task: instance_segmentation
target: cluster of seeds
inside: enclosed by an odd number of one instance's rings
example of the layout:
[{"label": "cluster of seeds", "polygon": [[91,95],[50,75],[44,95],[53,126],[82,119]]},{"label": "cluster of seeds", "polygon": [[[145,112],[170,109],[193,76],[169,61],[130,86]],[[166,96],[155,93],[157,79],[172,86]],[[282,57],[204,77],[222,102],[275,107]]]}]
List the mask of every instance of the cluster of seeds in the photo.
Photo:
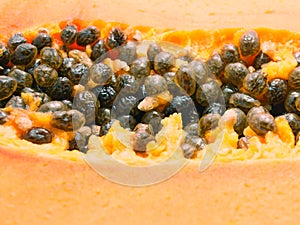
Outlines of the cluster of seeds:
[{"label": "cluster of seeds", "polygon": [[[24,100],[24,96],[30,95],[37,103],[36,112],[51,113],[51,125],[56,128],[75,132],[74,139],[70,141],[69,150],[78,149],[86,153],[88,140],[91,134],[102,136],[106,134],[114,121],[118,120],[123,127],[134,132],[133,141],[134,151],[145,152],[147,143],[154,140],[155,135],[162,129],[161,120],[176,112],[182,114],[183,127],[187,134],[182,147],[185,157],[190,158],[198,151],[204,148],[207,142],[206,134],[218,126],[221,116],[228,111],[236,116],[234,129],[239,136],[238,148],[247,149],[249,137],[245,137],[243,131],[248,125],[259,135],[263,136],[269,131],[276,131],[275,116],[285,116],[296,137],[300,129],[300,67],[295,68],[287,80],[280,79],[268,80],[262,69],[263,65],[271,61],[270,57],[262,51],[259,36],[255,31],[248,31],[243,34],[238,45],[226,44],[212,54],[206,61],[198,59],[187,52],[186,55],[177,55],[163,48],[159,43],[151,42],[147,47],[146,55],[139,56],[137,49],[141,42],[134,40],[128,40],[126,34],[118,28],[113,28],[106,38],[101,38],[100,31],[96,26],[90,26],[79,31],[75,25],[69,24],[59,33],[64,46],[58,47],[53,42],[52,38],[44,29],[29,43],[21,33],[17,33],[10,37],[7,44],[0,44],[0,64],[1,68],[0,83],[0,108],[0,124],[7,122],[7,107],[32,110]],[[23,133],[22,138],[37,144],[51,143],[54,133],[42,127],[33,127]],[[255,57],[252,65],[248,65],[241,59],[245,57]],[[92,51],[81,51],[71,46],[76,45]],[[294,57],[299,61],[300,52],[296,52]],[[113,49],[113,54],[108,53]]]}]

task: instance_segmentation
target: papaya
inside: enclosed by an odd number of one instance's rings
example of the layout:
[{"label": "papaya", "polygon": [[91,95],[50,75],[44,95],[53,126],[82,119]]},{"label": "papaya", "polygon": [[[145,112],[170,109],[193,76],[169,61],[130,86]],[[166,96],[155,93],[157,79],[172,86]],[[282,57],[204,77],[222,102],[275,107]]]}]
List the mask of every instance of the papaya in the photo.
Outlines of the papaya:
[{"label": "papaya", "polygon": [[[4,1],[0,9],[1,13],[0,39],[2,44],[1,73],[2,86],[0,120],[0,224],[172,224],[297,224],[300,217],[298,192],[300,169],[297,118],[297,70],[298,64],[297,55],[300,50],[300,36],[294,23],[285,23],[284,16],[291,21],[297,21],[292,13],[286,14],[286,10],[296,10],[288,7],[283,0],[270,7],[270,3],[258,3],[250,1],[231,1],[226,4],[192,1],[188,4],[178,0],[179,9],[170,8],[171,2],[148,1],[142,5],[137,1],[123,1],[128,10],[122,10],[117,2],[98,1],[85,3],[75,0],[64,2],[50,2],[43,0],[30,3],[18,1]],[[153,62],[143,84],[149,94],[139,106],[144,115],[155,108],[157,114],[172,111],[161,120],[159,128],[141,124],[133,129],[121,124],[121,119],[116,119],[103,135],[98,121],[82,133],[78,133],[90,117],[80,111],[82,102],[75,111],[69,106],[78,104],[75,97],[85,92],[84,99],[95,97],[84,89],[108,87],[98,76],[91,75],[100,64],[102,69],[111,68],[118,79],[134,73],[135,61],[126,63],[127,56],[120,61],[122,48],[137,42],[137,59],[148,57],[147,52],[150,44],[157,43],[165,54],[161,58],[175,56],[174,64],[167,71],[175,76],[173,86],[177,91],[182,87],[187,92],[179,96],[168,92],[166,80],[156,74],[163,74],[159,65]],[[63,58],[73,58],[81,68],[87,68],[93,82],[86,83],[83,78],[74,89],[75,77],[62,76],[61,66]],[[180,75],[188,74],[192,64],[207,67],[208,78],[186,88],[180,81]],[[222,105],[218,106],[212,102],[206,103],[198,94],[206,88],[212,88],[213,97],[222,91]],[[130,86],[119,92],[113,103],[100,99],[100,106],[92,105],[97,109],[115,107],[120,111],[121,105],[116,101],[132,90]],[[35,62],[18,62],[18,45],[33,49]],[[185,124],[186,113],[193,110],[197,109],[196,135],[189,139],[189,131],[196,132]],[[102,40],[107,51],[101,60],[97,57],[92,60],[93,48],[98,40]],[[69,25],[76,28],[76,40],[70,43],[61,34]],[[51,42],[40,48],[34,41],[39,34],[51,36]],[[81,142],[72,142],[77,134],[85,135],[88,129],[89,137],[83,148],[77,147]],[[209,62],[217,56],[226,64],[218,73]],[[86,37],[80,43],[79,32],[86,29],[96,38],[86,44]],[[168,106],[177,99],[187,110],[175,112]],[[23,85],[17,78],[28,73],[33,80]],[[61,96],[71,82],[72,86],[68,103]],[[55,85],[51,78],[65,82],[52,92],[46,89]],[[38,69],[51,72],[46,82],[41,78]],[[13,44],[12,37],[20,33],[24,43]],[[248,102],[238,103],[246,94],[251,101],[251,108],[245,108]],[[226,104],[225,83],[229,91],[236,89]],[[228,56],[223,51],[238,53],[238,60],[229,61],[236,56]],[[206,130],[208,121],[217,120],[217,125]],[[236,68],[246,71],[242,78],[234,73]],[[10,53],[9,59],[3,62],[4,49]],[[199,16],[200,7],[206,8],[207,15]],[[230,12],[222,22],[216,22],[224,17],[224,12]],[[48,100],[40,96],[45,93],[51,95]],[[47,50],[54,60],[47,61]],[[75,119],[66,125],[66,120],[71,117]],[[89,58],[80,59],[78,52]],[[139,134],[146,134],[145,139],[139,139]],[[16,14],[11,15],[12,3]],[[118,34],[117,39],[111,38],[112,34]],[[40,60],[47,69],[40,67]],[[153,128],[159,129],[153,134]]]}]

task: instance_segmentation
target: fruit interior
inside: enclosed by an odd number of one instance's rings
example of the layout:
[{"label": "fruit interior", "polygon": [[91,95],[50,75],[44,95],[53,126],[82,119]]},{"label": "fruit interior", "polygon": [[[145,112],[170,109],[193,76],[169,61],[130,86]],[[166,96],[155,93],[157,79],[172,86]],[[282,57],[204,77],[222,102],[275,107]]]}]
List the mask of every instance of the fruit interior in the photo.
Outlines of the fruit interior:
[{"label": "fruit interior", "polygon": [[[100,38],[104,39],[108,36],[111,29],[117,27],[128,35],[128,40],[148,41],[155,41],[159,43],[173,43],[186,49],[190,49],[193,54],[197,55],[198,59],[206,60],[211,56],[214,51],[218,51],[226,44],[233,44],[238,45],[241,37],[246,30],[233,28],[226,29],[182,31],[180,30],[160,29],[144,26],[133,27],[126,24],[114,22],[105,22],[100,20],[88,21],[77,20],[63,21],[58,24],[46,24],[37,28],[22,31],[29,44],[42,28],[46,28],[53,38],[53,45],[57,47],[62,47],[63,43],[60,37],[61,30],[68,24],[75,24],[80,30],[91,25],[95,26],[101,30]],[[68,141],[73,134],[72,132],[67,132],[54,128],[50,124],[50,118],[49,114],[40,113],[15,109],[9,109],[11,117],[10,121],[0,127],[0,146],[36,154],[45,154],[72,160],[80,160],[82,154],[78,151],[67,151],[68,145]],[[244,131],[244,135],[250,137],[248,149],[237,148],[238,136],[233,127],[235,120],[229,116],[228,118],[223,117],[223,124],[219,124],[219,127],[207,135],[208,144],[205,150],[197,152],[194,158],[201,158],[204,152],[209,150],[214,147],[214,143],[218,137],[218,132],[224,131],[217,159],[223,161],[241,160],[261,158],[293,158],[299,156],[300,142],[295,143],[295,136],[288,122],[283,118],[276,118],[275,121],[277,127],[277,131],[269,131],[263,136],[258,135],[248,126]],[[289,76],[298,64],[293,54],[300,50],[300,34],[283,30],[277,30],[262,28],[255,29],[259,36],[261,44],[261,49],[270,56],[273,61],[264,65],[262,69],[267,75],[268,82],[278,77],[287,81]],[[175,136],[170,135],[166,136],[163,132],[155,138],[165,138],[165,148],[152,152],[148,158],[156,159],[169,156],[164,154],[172,149],[176,149],[181,143],[183,135],[180,115],[176,114],[164,120],[164,129],[169,132],[176,130]],[[39,145],[20,139],[18,132],[20,124],[29,122],[33,126],[40,126],[48,128],[55,133],[55,137],[50,144]],[[129,154],[125,156],[122,152],[131,148],[127,146],[122,146],[121,150],[118,142],[113,135],[114,129],[123,129],[117,125],[107,134],[101,137],[102,143],[106,151],[126,161],[130,161],[132,157],[137,160],[141,158],[139,154],[133,154],[133,151]],[[242,57],[240,58],[245,61],[248,65],[252,64],[255,56]],[[75,44],[70,48],[89,52],[89,48],[79,46]],[[11,34],[1,34],[1,41],[6,44]],[[125,136],[131,133],[128,131],[122,130]],[[88,144],[93,147],[93,142]],[[139,54],[146,54],[142,52]]]}]

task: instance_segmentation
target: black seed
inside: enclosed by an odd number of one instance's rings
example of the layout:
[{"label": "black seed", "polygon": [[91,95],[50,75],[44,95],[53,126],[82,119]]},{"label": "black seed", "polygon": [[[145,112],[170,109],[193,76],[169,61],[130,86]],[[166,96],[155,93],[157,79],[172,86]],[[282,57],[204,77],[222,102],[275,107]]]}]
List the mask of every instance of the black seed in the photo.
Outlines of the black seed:
[{"label": "black seed", "polygon": [[120,60],[125,62],[129,65],[130,65],[134,62],[133,61],[137,59],[136,46],[137,45],[133,42],[127,42],[126,44],[121,46],[118,50],[119,50],[119,58]]},{"label": "black seed", "polygon": [[289,125],[291,128],[295,136],[300,132],[300,118],[297,114],[293,113],[287,113],[281,116],[283,117],[288,121]]},{"label": "black seed", "polygon": [[86,123],[89,124],[94,123],[95,121],[95,117],[99,107],[100,107],[99,100],[98,102],[97,98],[93,92],[89,91],[82,91],[75,95],[73,103],[73,108],[76,109],[82,113],[83,113],[86,119]]},{"label": "black seed", "polygon": [[137,92],[138,88],[139,88],[138,83],[133,75],[127,74],[123,74],[119,76],[118,75],[116,82],[115,89],[119,92],[121,91],[125,93],[130,93],[132,94]]},{"label": "black seed", "polygon": [[[101,57],[101,56],[103,57],[107,55],[108,54],[106,54],[108,50],[106,46],[104,41],[101,39],[99,40],[95,43],[95,44],[92,49],[91,58],[93,60],[95,60]],[[103,58],[100,59],[103,60]]]},{"label": "black seed", "polygon": [[207,78],[212,76],[210,75],[212,75],[210,70],[209,69],[208,65],[204,62],[198,60],[194,60],[190,62],[189,65],[192,71],[193,78],[195,79],[198,85],[200,85],[206,82]]},{"label": "black seed", "polygon": [[218,125],[219,121],[221,117],[219,114],[206,114],[201,117],[198,124],[198,133],[200,137],[205,137],[205,133],[208,131],[215,129]]},{"label": "black seed", "polygon": [[66,131],[75,131],[81,128],[85,123],[85,119],[84,115],[80,112],[76,110],[70,110],[68,111],[59,111],[53,112],[52,117],[50,121],[51,125],[56,128]]},{"label": "black seed", "polygon": [[19,96],[12,96],[6,104],[5,107],[18,108],[22,109],[26,109],[27,107],[23,99]]},{"label": "black seed", "polygon": [[25,43],[17,46],[14,52],[11,54],[10,59],[13,64],[18,65],[27,65],[31,63],[33,61],[37,54],[37,49],[34,45],[26,43]]},{"label": "black seed", "polygon": [[147,95],[151,96],[159,94],[167,90],[167,83],[163,76],[157,75],[159,74],[155,74],[147,77],[146,78],[144,83],[147,94]]},{"label": "black seed", "polygon": [[6,45],[0,44],[0,65],[1,67],[5,67],[9,61],[10,59],[10,53],[9,49],[5,46]]},{"label": "black seed", "polygon": [[256,97],[260,96],[264,94],[268,91],[267,74],[261,71],[255,71],[257,72],[248,73],[244,79],[243,83],[243,87],[251,96]]},{"label": "black seed", "polygon": [[150,67],[150,62],[146,57],[142,57],[133,61],[130,67],[130,71],[133,76],[137,79],[148,76],[150,73],[151,68]]},{"label": "black seed", "polygon": [[38,57],[35,61],[34,59],[34,62],[25,68],[26,69],[25,71],[29,73],[33,76],[35,68],[37,68],[41,63],[41,61]]},{"label": "black seed", "polygon": [[124,128],[129,130],[133,130],[135,127],[137,123],[136,119],[131,115],[123,115],[117,118],[119,121],[121,126]]},{"label": "black seed", "polygon": [[38,144],[42,144],[51,143],[52,141],[53,136],[51,132],[48,130],[44,128],[40,127],[34,127],[25,132],[27,133],[25,133],[22,137],[24,139],[33,143]]},{"label": "black seed", "polygon": [[112,71],[110,67],[103,63],[96,63],[98,64],[94,64],[90,67],[89,72],[91,78],[96,84],[100,84],[102,85],[107,84],[110,82],[112,75]]},{"label": "black seed", "polygon": [[92,133],[91,128],[87,126],[84,126],[75,132],[74,139],[78,148],[80,151],[85,153],[87,150],[87,146],[89,137],[93,134]]},{"label": "black seed", "polygon": [[96,117],[96,124],[102,126],[105,124],[107,124],[111,119],[111,109],[109,108],[104,108],[100,107],[98,110]]},{"label": "black seed", "polygon": [[178,86],[175,82],[175,77],[176,73],[174,72],[168,72],[166,73],[162,76],[166,79],[169,92],[174,96],[175,95],[180,95],[184,94],[183,90],[180,88]]},{"label": "black seed", "polygon": [[185,143],[192,145],[195,151],[199,151],[205,148],[206,144],[206,142],[204,138],[200,137],[197,135],[189,135],[191,134],[187,135],[185,139]]},{"label": "black seed", "polygon": [[65,45],[69,45],[74,43],[76,38],[77,32],[77,27],[74,25],[68,25],[61,31],[60,36]]},{"label": "black seed", "polygon": [[214,102],[212,103],[208,106],[204,108],[203,115],[208,114],[218,114],[223,115],[226,110],[226,108],[225,104],[223,104],[218,102]]},{"label": "black seed", "polygon": [[68,77],[71,70],[72,66],[76,64],[76,62],[74,58],[65,57],[64,59],[63,57],[62,63],[58,70],[58,75],[62,77]]},{"label": "black seed", "polygon": [[239,45],[241,52],[242,56],[248,56],[256,54],[260,49],[260,40],[258,35],[256,31],[252,30],[246,32],[241,36]]},{"label": "black seed", "polygon": [[154,67],[154,60],[156,55],[162,51],[161,47],[156,43],[150,43],[150,44],[147,50],[147,56],[150,62],[152,70]]},{"label": "black seed", "polygon": [[186,92],[186,94],[190,96],[193,95],[196,89],[197,84],[194,78],[194,72],[190,65],[186,64],[184,64],[180,66],[177,71],[174,78],[174,82]]},{"label": "black seed", "polygon": [[145,152],[146,150],[146,146],[150,141],[154,141],[155,140],[153,131],[151,125],[145,124],[141,124],[140,122],[134,129],[134,134],[132,138],[133,144],[133,149],[138,152]]},{"label": "black seed", "polygon": [[299,89],[300,87],[300,67],[296,67],[289,76],[288,81],[288,85],[295,89]]},{"label": "black seed", "polygon": [[85,46],[91,44],[96,41],[99,37],[100,36],[100,32],[98,28],[94,26],[90,26],[88,27],[83,29],[77,33],[76,41],[77,45],[81,46]]},{"label": "black seed", "polygon": [[67,110],[67,108],[65,104],[63,102],[59,101],[51,101],[46,103],[45,103],[39,106],[40,107],[36,110],[39,112],[48,112],[63,111]]},{"label": "black seed", "polygon": [[12,51],[16,49],[19,45],[27,42],[26,38],[24,37],[22,33],[17,33],[15,34],[9,38],[8,42],[8,46]]},{"label": "black seed", "polygon": [[8,121],[8,114],[4,111],[1,109],[0,110],[0,125],[2,125]]},{"label": "black seed", "polygon": [[8,76],[13,78],[17,81],[17,85],[16,92],[20,93],[25,87],[31,87],[33,80],[32,75],[26,72],[19,69],[13,69],[8,75]]},{"label": "black seed", "polygon": [[181,146],[181,148],[183,152],[184,157],[188,159],[189,159],[193,156],[195,151],[195,147],[191,144],[187,143],[183,143]]},{"label": "black seed", "polygon": [[235,63],[231,63],[229,64],[225,67],[224,76],[227,81],[238,87],[240,87],[243,85],[243,81],[246,76],[249,72],[246,66],[243,64],[239,62]]},{"label": "black seed", "polygon": [[255,113],[257,114],[253,114],[250,118],[248,116],[248,123],[251,129],[257,134],[262,136],[266,134],[269,131],[276,131],[276,125],[274,117],[271,114],[267,113]]},{"label": "black seed", "polygon": [[55,69],[57,69],[61,66],[63,58],[60,52],[54,48],[48,47],[46,47],[42,49],[40,53],[41,61],[42,63],[47,65]]},{"label": "black seed", "polygon": [[218,53],[216,52],[212,54],[207,61],[207,64],[209,69],[214,75],[219,76],[221,75],[221,73],[224,69],[226,64],[225,63],[221,57],[222,56]]},{"label": "black seed", "polygon": [[244,135],[243,134],[244,129],[248,126],[247,117],[246,115],[241,109],[237,108],[231,108],[226,111],[226,113],[233,113],[235,114],[235,118],[234,129],[236,133],[240,136]]},{"label": "black seed", "polygon": [[271,61],[271,58],[265,53],[261,51],[260,51],[256,57],[255,58],[253,63],[253,67],[257,70],[261,69],[262,65],[263,65]]},{"label": "black seed", "polygon": [[195,97],[197,102],[201,105],[203,106],[207,106],[215,102],[219,102],[223,104],[222,93],[221,88],[220,88],[218,83],[214,80],[211,80],[205,83],[206,84],[201,85],[197,88]]},{"label": "black seed", "polygon": [[64,77],[58,77],[58,78],[52,86],[47,88],[46,93],[54,100],[61,100],[70,99],[73,97],[71,96],[73,89],[73,85],[71,81],[68,78]]},{"label": "black seed", "polygon": [[109,108],[112,106],[115,99],[117,95],[117,93],[114,88],[110,85],[103,85],[105,86],[99,85],[92,89],[92,91],[98,99],[102,108],[103,107]]},{"label": "black seed", "polygon": [[298,91],[292,91],[288,93],[286,97],[284,102],[284,106],[287,112],[293,113],[300,114],[300,113],[297,109],[295,103],[296,99],[300,96],[300,92]]},{"label": "black seed", "polygon": [[265,95],[268,102],[272,104],[278,104],[283,102],[287,94],[288,90],[287,82],[286,81],[282,79],[276,78],[268,83],[268,90],[266,94]]},{"label": "black seed", "polygon": [[5,76],[0,76],[0,100],[3,100],[8,98],[16,91],[17,87],[17,80],[13,78]]},{"label": "black seed", "polygon": [[109,122],[101,126],[100,131],[100,136],[102,136],[108,133],[110,128],[111,128],[113,121],[109,121]]},{"label": "black seed", "polygon": [[237,46],[232,44],[227,44],[223,46],[223,47],[220,51],[220,55],[222,59],[225,63],[226,64],[239,62],[240,60],[240,56],[239,51]]},{"label": "black seed", "polygon": [[250,109],[256,106],[260,106],[261,102],[256,99],[246,94],[237,92],[231,95],[229,100],[229,104],[233,106],[241,109],[245,112],[246,112]]},{"label": "black seed", "polygon": [[187,132],[187,135],[194,136],[198,136],[198,122],[196,123],[191,123],[187,124],[184,128],[184,131]]},{"label": "black seed", "polygon": [[136,97],[132,95],[127,95],[129,96],[123,96],[119,98],[116,99],[112,108],[113,109],[113,113],[119,116],[122,115],[126,115],[130,114],[137,109],[136,108],[136,107],[138,103],[139,103],[137,98]]},{"label": "black seed", "polygon": [[156,134],[161,130],[162,126],[161,122],[163,117],[163,115],[159,112],[155,110],[151,110],[151,111],[146,112],[143,116],[141,120],[142,123],[146,124],[150,124],[152,126],[154,134]]},{"label": "black seed", "polygon": [[222,86],[222,91],[225,101],[226,107],[229,107],[229,102],[230,96],[234,93],[235,93],[239,91],[237,87],[231,84],[224,84],[226,85]]},{"label": "black seed", "polygon": [[247,115],[247,119],[251,118],[253,115],[261,113],[269,113],[268,109],[263,106],[256,106],[252,108],[248,111]]},{"label": "black seed", "polygon": [[249,140],[250,137],[242,137],[240,138],[239,139],[237,144],[237,148],[240,149],[242,149],[247,150],[249,146],[250,145]]},{"label": "black seed", "polygon": [[155,56],[154,61],[154,69],[157,73],[162,75],[170,70],[175,64],[175,59],[174,55],[168,52],[166,52],[162,51]]},{"label": "black seed", "polygon": [[110,32],[107,38],[106,42],[107,46],[111,49],[116,48],[126,43],[127,36],[121,30],[117,28],[113,28]]},{"label": "black seed", "polygon": [[32,44],[37,47],[37,48],[39,52],[42,48],[47,47],[51,47],[52,45],[52,38],[49,34],[45,33],[40,33],[33,39]]},{"label": "black seed", "polygon": [[48,66],[49,65],[42,64],[35,68],[34,71],[34,77],[35,81],[39,86],[44,87],[49,87],[53,85],[56,81],[58,79],[58,75],[57,71],[53,68]]},{"label": "black seed", "polygon": [[87,80],[89,77],[89,69],[85,64],[81,63],[77,63],[77,64],[72,65],[69,72],[67,77],[71,80],[71,82],[75,85],[79,84],[79,83],[83,85],[87,83],[89,81]]}]

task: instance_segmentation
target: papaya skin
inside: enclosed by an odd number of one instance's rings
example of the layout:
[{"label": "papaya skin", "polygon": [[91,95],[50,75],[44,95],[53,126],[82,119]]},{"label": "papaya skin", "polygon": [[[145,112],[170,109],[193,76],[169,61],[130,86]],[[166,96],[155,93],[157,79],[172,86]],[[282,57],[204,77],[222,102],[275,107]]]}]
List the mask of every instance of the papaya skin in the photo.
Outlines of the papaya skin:
[{"label": "papaya skin", "polygon": [[[205,172],[199,173],[199,162],[192,161],[181,171],[169,180],[159,184],[141,188],[128,187],[115,184],[98,175],[80,156],[73,160],[60,158],[53,156],[31,154],[17,149],[0,146],[0,224],[63,224],[131,224],[213,224],[299,224],[300,215],[299,211],[300,203],[299,188],[300,162],[298,158],[290,159],[236,161],[228,163],[213,163]],[[103,10],[104,1],[94,1],[84,2],[77,0],[56,2],[45,0],[31,2],[31,12],[40,12],[34,16],[28,10],[28,2],[17,0],[12,4],[17,13],[11,17],[12,1],[3,0],[0,8],[2,22],[0,28],[1,38],[4,42],[10,34],[16,31],[29,30],[42,24],[48,24],[49,28],[63,20],[77,18],[81,21],[98,18],[100,13],[102,19],[127,23],[133,26],[146,25],[143,29],[150,31],[152,26],[164,31],[172,31],[164,37],[169,41],[173,40],[177,43],[186,44],[187,39],[182,38],[183,32],[165,28],[173,28],[176,20],[176,28],[180,30],[189,30],[202,28],[213,29],[230,27],[235,31],[240,30],[235,27],[263,27],[278,28],[283,30],[262,29],[260,35],[264,33],[266,39],[274,37],[298,40],[298,34],[286,30],[298,31],[300,26],[290,21],[297,21],[297,13],[290,13],[299,6],[297,1],[281,1],[272,6],[267,2],[252,8],[253,1],[229,1],[225,9],[218,8],[223,2],[214,5],[211,11],[208,5],[204,11],[208,13],[203,17],[199,17],[199,1],[191,1],[191,6],[179,1],[182,14],[175,14],[168,3],[161,8],[160,15],[157,15],[157,1],[152,0],[142,6],[134,1],[128,1],[129,8],[135,12],[130,18],[127,11],[112,14],[112,10],[119,6],[119,1],[106,2],[110,10]],[[205,31],[187,31],[193,40],[200,40],[199,34],[209,34]],[[49,13],[40,11],[40,6],[46,7]],[[228,35],[232,38],[232,30],[228,28]],[[232,12],[224,17],[226,9]],[[187,19],[177,20],[189,14]],[[85,7],[77,7],[83,3]],[[225,41],[232,40],[226,37]]]}]

